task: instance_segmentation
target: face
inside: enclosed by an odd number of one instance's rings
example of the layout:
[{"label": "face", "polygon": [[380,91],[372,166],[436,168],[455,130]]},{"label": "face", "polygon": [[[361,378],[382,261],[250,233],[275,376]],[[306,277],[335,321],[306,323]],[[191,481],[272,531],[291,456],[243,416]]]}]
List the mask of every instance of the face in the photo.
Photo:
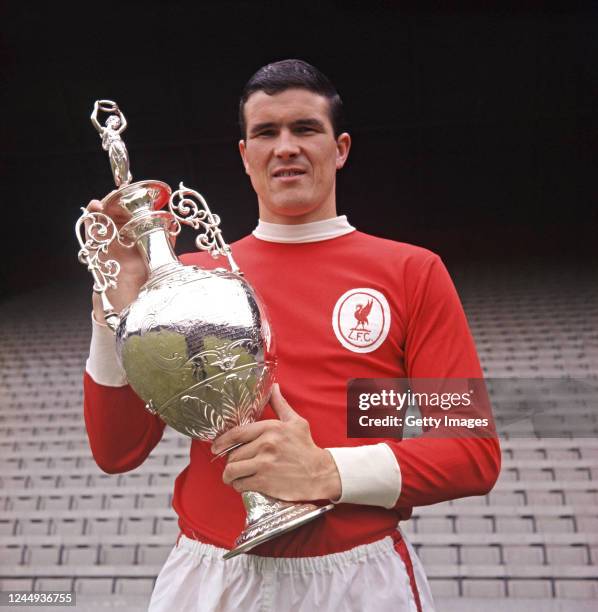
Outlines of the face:
[{"label": "face", "polygon": [[257,194],[261,219],[268,222],[291,224],[322,220],[336,216],[336,203],[335,190],[336,172],[345,164],[350,146],[350,136],[345,133],[335,139],[329,115],[329,101],[324,97],[304,89],[289,89],[271,96],[260,90],[249,97],[244,108],[247,135],[245,140],[240,141],[239,146],[245,169]]},{"label": "face", "polygon": [[120,119],[116,116],[112,115],[107,119],[106,124],[109,128],[113,129],[117,129],[120,125]]}]

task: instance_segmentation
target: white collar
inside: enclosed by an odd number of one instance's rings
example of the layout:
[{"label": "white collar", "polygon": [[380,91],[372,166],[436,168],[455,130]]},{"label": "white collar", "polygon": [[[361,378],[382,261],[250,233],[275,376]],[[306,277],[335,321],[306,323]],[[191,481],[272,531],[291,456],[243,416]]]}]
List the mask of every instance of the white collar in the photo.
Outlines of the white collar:
[{"label": "white collar", "polygon": [[322,241],[342,236],[356,230],[349,223],[345,214],[337,217],[314,222],[292,225],[265,222],[260,219],[256,228],[252,232],[255,237],[261,240],[269,242],[286,243],[305,243]]}]

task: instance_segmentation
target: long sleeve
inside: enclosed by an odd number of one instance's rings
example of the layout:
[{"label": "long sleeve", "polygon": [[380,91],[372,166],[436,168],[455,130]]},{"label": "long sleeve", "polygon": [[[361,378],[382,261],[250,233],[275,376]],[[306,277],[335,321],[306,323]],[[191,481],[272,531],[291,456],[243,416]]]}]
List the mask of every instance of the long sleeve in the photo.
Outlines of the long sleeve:
[{"label": "long sleeve", "polygon": [[[401,487],[396,504],[396,508],[426,505],[466,496],[486,494],[494,485],[500,470],[500,448],[491,423],[482,436],[472,434],[469,430],[448,429],[430,429],[417,438],[386,442],[395,454],[401,473]],[[437,256],[433,256],[413,287],[407,289],[411,294],[405,352],[408,378],[412,381],[419,379],[482,379],[482,373],[474,343],[461,303],[446,268]],[[489,404],[482,398],[474,411],[468,410],[467,416],[491,416]],[[431,411],[428,407],[420,406],[423,417]]]},{"label": "long sleeve", "polygon": [[119,473],[129,471],[140,465],[161,439],[165,425],[163,421],[146,410],[143,402],[126,382],[124,374],[117,363],[114,338],[108,329],[94,321],[90,354],[84,375],[84,415],[89,442],[95,461],[101,469],[108,473]]},{"label": "long sleeve", "polygon": [[[491,425],[480,432],[452,427],[429,428],[419,437],[398,441],[389,439],[382,444],[330,449],[338,468],[343,492],[338,502],[354,503],[402,508],[426,505],[466,496],[485,494],[493,487],[500,470],[500,449],[493,427],[489,402],[482,396],[474,407],[450,412],[451,417],[488,417]],[[462,306],[448,272],[438,257],[432,254],[414,274],[405,279],[407,306],[407,328],[405,342],[405,363],[407,375],[414,385],[422,384],[429,389],[438,381],[473,379],[480,383],[482,374],[475,347]],[[444,417],[444,411],[420,404],[421,416]],[[385,446],[394,453],[394,463],[380,448]],[[476,385],[484,396],[484,383]]]}]

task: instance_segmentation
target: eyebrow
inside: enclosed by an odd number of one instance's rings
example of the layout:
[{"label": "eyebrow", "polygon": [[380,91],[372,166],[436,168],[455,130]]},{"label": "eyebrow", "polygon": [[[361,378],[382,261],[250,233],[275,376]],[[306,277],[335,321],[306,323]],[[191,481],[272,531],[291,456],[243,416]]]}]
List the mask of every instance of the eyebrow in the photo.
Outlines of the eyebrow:
[{"label": "eyebrow", "polygon": [[[290,124],[292,128],[301,127],[311,127],[321,131],[325,131],[325,126],[321,120],[314,118],[302,118],[294,121]],[[259,123],[251,127],[249,134],[254,135],[263,130],[275,128],[279,127],[280,124],[272,122],[262,122],[264,123]]]}]

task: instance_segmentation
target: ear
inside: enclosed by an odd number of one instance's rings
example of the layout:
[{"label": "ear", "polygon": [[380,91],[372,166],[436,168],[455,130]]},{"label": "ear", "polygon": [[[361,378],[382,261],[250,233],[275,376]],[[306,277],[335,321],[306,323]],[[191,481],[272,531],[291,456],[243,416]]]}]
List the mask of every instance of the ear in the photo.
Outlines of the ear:
[{"label": "ear", "polygon": [[244,140],[240,140],[238,144],[240,153],[245,170],[246,174],[250,175],[249,174],[249,169],[248,164],[246,158],[246,144]]},{"label": "ear", "polygon": [[336,169],[339,170],[344,166],[348,157],[351,145],[351,138],[348,133],[344,132],[337,139]]}]

